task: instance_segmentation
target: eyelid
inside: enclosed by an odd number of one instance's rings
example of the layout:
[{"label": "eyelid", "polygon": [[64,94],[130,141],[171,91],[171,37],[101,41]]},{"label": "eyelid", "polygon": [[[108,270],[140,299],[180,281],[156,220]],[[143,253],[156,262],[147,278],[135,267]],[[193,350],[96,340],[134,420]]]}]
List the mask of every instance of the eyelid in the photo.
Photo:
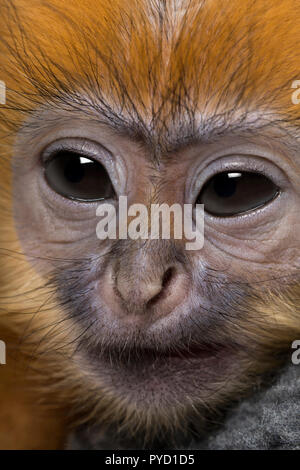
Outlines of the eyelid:
[{"label": "eyelid", "polygon": [[67,151],[76,153],[81,154],[87,158],[91,159],[92,161],[99,162],[99,161],[103,163],[103,159],[102,157],[111,159],[112,157],[111,152],[99,143],[94,141],[81,138],[63,138],[55,141],[48,145],[40,152],[40,156],[43,166],[54,158],[56,154],[62,151]]}]

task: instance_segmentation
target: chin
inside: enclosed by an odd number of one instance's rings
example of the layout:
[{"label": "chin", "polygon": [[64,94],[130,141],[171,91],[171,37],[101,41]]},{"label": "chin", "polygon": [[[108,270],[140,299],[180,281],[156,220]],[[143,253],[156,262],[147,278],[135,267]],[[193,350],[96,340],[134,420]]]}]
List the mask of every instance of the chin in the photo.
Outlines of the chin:
[{"label": "chin", "polygon": [[89,376],[91,395],[94,399],[90,402],[89,427],[93,430],[92,434],[99,437],[101,433],[114,436],[114,448],[146,447],[154,448],[162,446],[173,448],[207,432],[211,428],[212,424],[220,415],[220,410],[234,399],[238,399],[250,389],[253,380],[250,362],[227,345],[220,345],[204,349],[188,349],[170,353],[162,353],[146,350],[125,351],[120,355],[111,350],[100,355],[88,348],[84,354],[79,354],[77,360],[81,371],[85,370],[84,382],[86,391],[86,377]]},{"label": "chin", "polygon": [[[78,354],[77,362],[89,378],[94,398],[91,406],[94,423],[101,423],[101,429],[105,428],[106,417],[110,427],[114,424],[117,435],[123,427],[134,440],[142,436],[151,443],[153,438],[176,439],[176,432],[187,434],[204,432],[221,407],[234,397],[237,399],[251,387],[253,370],[257,371],[257,364],[250,361],[244,351],[238,349],[238,345],[229,339],[209,344],[202,341],[201,345],[183,344],[178,337],[177,346],[173,339],[170,343],[171,332],[165,339],[153,336],[152,340],[156,340],[156,347],[150,347],[150,338],[137,339],[139,335],[135,330],[136,342],[135,347],[126,347],[125,342],[115,346],[100,347],[84,341]],[[161,349],[157,344],[162,344]]]}]

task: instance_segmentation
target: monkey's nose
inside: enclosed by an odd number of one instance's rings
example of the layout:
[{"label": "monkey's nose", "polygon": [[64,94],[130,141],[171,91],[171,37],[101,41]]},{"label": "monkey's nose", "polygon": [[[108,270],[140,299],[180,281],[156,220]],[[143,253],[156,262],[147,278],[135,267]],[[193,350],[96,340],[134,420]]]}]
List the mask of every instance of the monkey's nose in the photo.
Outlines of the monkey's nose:
[{"label": "monkey's nose", "polygon": [[121,298],[126,302],[132,303],[135,298],[135,303],[138,303],[143,308],[152,306],[169,293],[170,295],[170,288],[176,278],[175,268],[169,267],[160,277],[156,276],[152,279],[146,276],[146,279],[136,279],[137,282],[132,282],[132,280],[125,275],[118,275],[116,281],[116,288]]},{"label": "monkey's nose", "polygon": [[155,316],[164,316],[170,313],[183,299],[187,290],[185,279],[177,270],[175,266],[171,266],[165,269],[161,269],[157,266],[154,273],[151,274],[143,272],[137,273],[134,278],[125,272],[119,271],[115,278],[115,292],[125,310],[129,314],[139,315],[145,313],[155,314]]}]

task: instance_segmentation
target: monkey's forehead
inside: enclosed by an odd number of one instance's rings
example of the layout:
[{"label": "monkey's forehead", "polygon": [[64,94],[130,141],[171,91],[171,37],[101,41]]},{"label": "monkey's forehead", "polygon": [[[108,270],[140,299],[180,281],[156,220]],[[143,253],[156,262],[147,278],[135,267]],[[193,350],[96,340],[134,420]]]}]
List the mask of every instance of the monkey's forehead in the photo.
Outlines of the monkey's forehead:
[{"label": "monkey's forehead", "polygon": [[27,111],[57,95],[72,96],[73,103],[85,97],[99,107],[102,114],[113,111],[118,119],[138,123],[134,132],[146,133],[156,126],[164,127],[171,122],[192,128],[196,114],[206,117],[206,122],[212,118],[221,120],[230,113],[240,110],[285,113],[298,119],[300,109],[291,103],[291,83],[298,78],[300,51],[296,46],[300,37],[300,3],[296,0],[254,1],[210,0],[172,0],[168,1],[150,0],[79,0],[67,3],[57,0],[46,2],[39,0],[14,0],[1,5],[1,28],[4,32],[0,50],[3,78],[14,93],[15,108]]}]

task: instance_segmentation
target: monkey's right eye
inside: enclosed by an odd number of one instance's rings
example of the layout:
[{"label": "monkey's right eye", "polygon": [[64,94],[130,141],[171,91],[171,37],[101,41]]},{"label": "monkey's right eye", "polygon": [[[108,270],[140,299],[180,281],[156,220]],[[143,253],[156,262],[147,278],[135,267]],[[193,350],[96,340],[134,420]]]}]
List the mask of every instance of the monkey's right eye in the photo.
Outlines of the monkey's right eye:
[{"label": "monkey's right eye", "polygon": [[45,164],[45,177],[50,187],[59,194],[67,198],[85,202],[89,202],[98,201],[114,197],[115,193],[111,180],[106,170],[102,164],[90,158],[73,151],[66,150],[62,150],[55,153]]}]

